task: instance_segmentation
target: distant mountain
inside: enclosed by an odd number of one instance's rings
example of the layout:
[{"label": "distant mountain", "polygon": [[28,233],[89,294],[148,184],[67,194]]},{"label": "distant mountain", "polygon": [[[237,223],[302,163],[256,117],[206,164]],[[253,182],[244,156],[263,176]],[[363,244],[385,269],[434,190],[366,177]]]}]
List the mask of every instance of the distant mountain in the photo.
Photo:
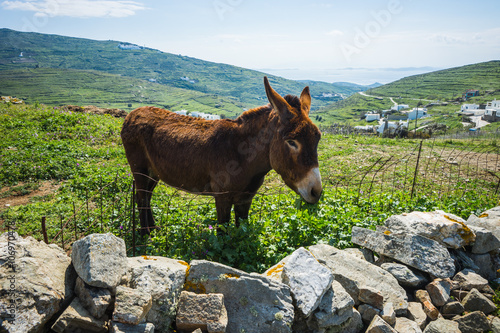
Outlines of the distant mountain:
[{"label": "distant mountain", "polygon": [[[0,71],[10,71],[11,77],[15,81],[15,70],[33,69],[39,81],[43,85],[43,76],[49,74],[38,69],[93,71],[94,76],[97,72],[133,78],[169,87],[178,88],[211,96],[219,96],[232,101],[242,109],[258,106],[267,103],[263,83],[264,73],[230,65],[210,62],[190,57],[172,54],[124,42],[114,41],[101,41],[44,34],[19,32],[7,29],[0,29]],[[360,91],[370,88],[351,84],[334,84],[322,82],[308,81],[313,95],[313,110]],[[267,74],[273,87],[281,94],[299,94],[304,86],[303,82],[289,80]],[[0,83],[0,92],[4,93],[9,80],[5,72]],[[66,85],[67,90],[78,89],[78,81],[72,81],[72,85]],[[57,100],[63,104],[64,92],[57,91],[61,97]],[[31,97],[43,101],[45,95],[35,96]],[[16,94],[29,95],[27,91],[20,91]],[[57,75],[72,73],[67,71]],[[17,89],[23,89],[18,84]]]}]

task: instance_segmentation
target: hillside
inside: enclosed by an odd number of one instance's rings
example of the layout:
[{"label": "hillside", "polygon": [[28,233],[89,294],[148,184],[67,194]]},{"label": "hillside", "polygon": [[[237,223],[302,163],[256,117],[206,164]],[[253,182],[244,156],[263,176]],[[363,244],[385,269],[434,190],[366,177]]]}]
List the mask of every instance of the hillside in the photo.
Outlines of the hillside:
[{"label": "hillside", "polygon": [[240,114],[243,106],[236,98],[232,98],[203,93],[191,90],[173,87],[138,79],[95,71],[76,70],[70,69],[36,68],[30,69],[24,69],[6,70],[0,71],[0,96],[16,96],[30,103],[40,102],[50,105],[72,104],[79,105],[94,105],[131,110],[141,105],[157,105],[175,111],[184,109],[219,114],[229,117],[235,117]]},{"label": "hillside", "polygon": [[470,89],[479,89],[481,94],[499,92],[500,90],[500,60],[492,61],[453,68],[407,77],[385,85],[368,90],[366,93],[370,95],[407,98],[418,98],[432,100],[450,100],[460,98],[465,90]]},{"label": "hillside", "polygon": [[378,112],[385,109],[389,109],[394,103],[408,104],[410,108],[421,106],[427,106],[429,114],[433,116],[425,119],[427,124],[435,123],[444,124],[449,128],[457,130],[463,130],[462,117],[457,114],[462,103],[462,93],[469,89],[476,89],[480,90],[480,96],[469,99],[466,103],[485,103],[494,99],[500,99],[500,61],[491,61],[489,62],[481,63],[459,67],[418,75],[407,77],[391,83],[367,90],[364,95],[355,94],[344,100],[336,102],[317,111],[315,116],[323,118],[323,124],[340,123],[348,123],[352,125],[367,125],[366,121],[362,120],[362,116],[367,112],[372,111]]},{"label": "hillside", "polygon": [[[101,41],[44,34],[19,32],[7,29],[0,29],[0,71],[11,70],[43,68],[82,70],[88,70],[152,81],[166,86],[185,89],[211,95],[217,95],[234,98],[236,102],[240,102],[242,108],[254,107],[267,103],[262,83],[263,73],[229,65],[205,61],[185,56],[176,55],[119,41]],[[367,87],[350,84],[333,84],[322,82],[309,82],[314,85],[313,96],[313,110],[359,91],[367,90]],[[304,83],[268,75],[272,86],[281,94],[293,93],[298,94],[304,88]],[[9,72],[12,76],[3,75],[0,92],[10,79],[16,80],[16,72]],[[31,95],[40,100],[46,96],[33,94],[27,87],[15,95]],[[78,86],[70,85],[64,90],[53,92],[62,95]],[[59,98],[58,103],[65,103]],[[39,75],[45,74],[39,71]]]}]

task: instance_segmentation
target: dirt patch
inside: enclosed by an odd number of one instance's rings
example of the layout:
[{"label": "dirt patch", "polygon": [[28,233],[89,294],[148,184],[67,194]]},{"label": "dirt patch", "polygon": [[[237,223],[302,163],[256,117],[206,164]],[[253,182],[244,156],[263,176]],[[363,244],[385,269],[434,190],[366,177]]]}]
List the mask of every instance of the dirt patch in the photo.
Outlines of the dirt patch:
[{"label": "dirt patch", "polygon": [[[5,209],[11,207],[28,204],[33,197],[41,197],[49,195],[54,193],[60,188],[61,184],[56,184],[51,181],[44,181],[40,183],[38,188],[25,195],[18,195],[17,191],[13,191],[14,188],[18,188],[23,186],[24,184],[21,183],[16,186],[10,187],[5,187],[0,190],[0,211]],[[6,193],[10,194],[7,196],[3,197]],[[9,192],[15,192],[11,194]]]},{"label": "dirt patch", "polygon": [[127,112],[123,110],[115,108],[100,108],[92,105],[88,106],[83,106],[67,105],[63,107],[63,108],[69,111],[75,112],[79,112],[83,113],[103,115],[104,114],[108,114],[114,117],[119,118],[125,118],[127,114]]}]

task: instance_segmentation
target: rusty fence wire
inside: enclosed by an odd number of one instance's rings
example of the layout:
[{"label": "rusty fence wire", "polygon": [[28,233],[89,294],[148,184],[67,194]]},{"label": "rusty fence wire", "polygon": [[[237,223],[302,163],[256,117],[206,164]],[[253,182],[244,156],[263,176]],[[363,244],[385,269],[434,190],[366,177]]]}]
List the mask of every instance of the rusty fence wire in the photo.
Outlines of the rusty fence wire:
[{"label": "rusty fence wire", "polygon": [[[400,193],[408,200],[424,196],[438,196],[454,195],[460,197],[470,192],[480,200],[486,200],[490,203],[498,203],[500,184],[500,148],[491,142],[477,141],[472,140],[465,143],[456,143],[452,139],[419,140],[410,148],[400,149],[393,152],[373,156],[348,172],[337,170],[334,165],[322,170],[324,191],[328,195],[334,197],[342,191],[351,193],[358,199],[368,199],[381,193]],[[118,236],[126,239],[128,254],[133,255],[142,252],[147,245],[137,243],[140,226],[134,195],[134,184],[132,176],[125,180],[117,178],[113,181],[99,184],[95,190],[87,190],[80,204],[72,203],[72,214],[62,215],[57,223],[52,223],[53,227],[57,226],[57,232],[52,232],[53,237],[47,237],[46,222],[42,218],[42,232],[45,239],[53,243],[59,243],[64,248],[69,249],[72,242],[94,232],[111,232]],[[170,187],[160,182],[155,190],[156,203],[152,207],[157,225],[168,225],[173,218],[189,220],[195,214],[204,214],[210,219],[216,220],[215,203],[213,197],[195,196]],[[254,200],[251,213],[260,217],[265,216],[266,211],[255,202],[266,196],[286,196],[290,191],[276,175],[270,180],[266,180]],[[281,209],[279,205],[272,209]]]}]

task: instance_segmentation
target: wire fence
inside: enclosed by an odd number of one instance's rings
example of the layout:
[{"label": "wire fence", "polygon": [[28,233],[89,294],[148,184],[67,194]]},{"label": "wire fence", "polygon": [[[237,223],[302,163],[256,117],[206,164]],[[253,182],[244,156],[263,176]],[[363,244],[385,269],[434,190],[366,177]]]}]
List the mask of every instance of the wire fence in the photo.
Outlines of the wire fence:
[{"label": "wire fence", "polygon": [[[402,149],[396,146],[390,151],[370,156],[363,160],[357,160],[354,167],[348,172],[339,169],[333,164],[322,169],[324,194],[335,198],[341,192],[353,193],[356,200],[368,200],[382,193],[400,193],[405,201],[425,196],[432,196],[440,198],[449,195],[459,197],[469,194],[489,205],[496,204],[499,198],[500,178],[500,148],[490,141],[475,140],[459,141],[435,139],[419,141]],[[146,253],[147,242],[138,242],[140,227],[134,196],[134,184],[131,176],[125,179],[117,175],[114,180],[107,182],[95,181],[93,186],[80,191],[81,200],[79,204],[73,203],[71,214],[61,215],[56,232],[51,232],[51,237],[47,237],[46,220],[42,219],[42,233],[46,242],[59,243],[64,248],[69,249],[72,242],[94,232],[110,232],[126,240],[128,254]],[[152,209],[158,225],[169,226],[172,219],[190,219],[194,216],[204,215],[216,221],[215,204],[213,197],[191,195],[160,182],[155,190],[156,202]],[[258,199],[270,196],[285,196],[290,191],[275,174],[260,189],[252,206],[251,214],[262,217],[266,214],[267,207],[259,206]],[[283,209],[278,205],[272,208],[278,210]],[[185,232],[179,228],[178,233]]]}]

